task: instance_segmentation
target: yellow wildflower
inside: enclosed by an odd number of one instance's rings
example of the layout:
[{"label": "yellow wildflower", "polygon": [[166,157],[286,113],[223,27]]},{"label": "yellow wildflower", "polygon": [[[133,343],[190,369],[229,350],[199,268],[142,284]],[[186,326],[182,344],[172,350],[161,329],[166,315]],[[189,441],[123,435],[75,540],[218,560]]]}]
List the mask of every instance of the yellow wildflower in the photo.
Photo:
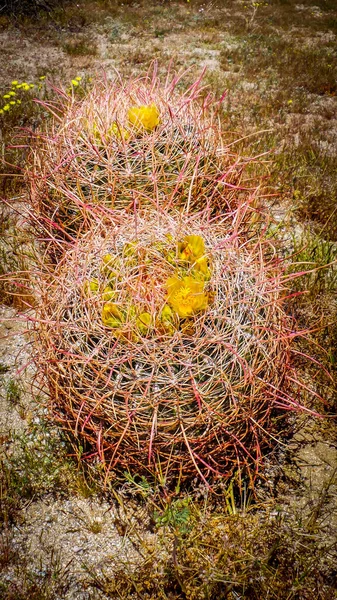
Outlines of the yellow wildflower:
[{"label": "yellow wildflower", "polygon": [[76,78],[75,76],[75,80],[79,82],[83,79],[82,78],[81,76],[77,76]]},{"label": "yellow wildflower", "polygon": [[113,328],[117,328],[121,326],[125,322],[125,318],[122,312],[121,312],[116,304],[111,302],[107,302],[103,307],[102,312],[102,318],[103,324],[107,327]]},{"label": "yellow wildflower", "polygon": [[25,82],[24,81],[21,85],[22,88],[26,91],[28,91],[30,88],[29,84]]},{"label": "yellow wildflower", "polygon": [[10,105],[8,104],[6,104],[3,108],[4,111],[9,111],[10,109]]},{"label": "yellow wildflower", "polygon": [[154,103],[150,105],[146,105],[138,106],[131,107],[128,111],[128,121],[136,130],[141,131],[145,130],[150,132],[157,127],[160,121],[159,117],[159,113],[158,109]]},{"label": "yellow wildflower", "polygon": [[3,112],[3,109],[0,109],[0,114],[3,114],[4,110]]},{"label": "yellow wildflower", "polygon": [[13,105],[17,104],[16,103],[16,101],[12,101],[8,104]]},{"label": "yellow wildflower", "polygon": [[9,96],[14,96],[17,94],[13,91],[10,91],[9,94]]},{"label": "yellow wildflower", "polygon": [[2,96],[4,97],[2,98],[6,99],[10,98],[10,95],[8,94],[6,94]]},{"label": "yellow wildflower", "polygon": [[71,80],[71,84],[75,87],[79,85],[79,83],[76,79],[72,79],[74,80]]},{"label": "yellow wildflower", "polygon": [[12,86],[17,86],[18,85],[18,81],[17,80],[13,80],[11,83]]},{"label": "yellow wildflower", "polygon": [[22,103],[20,99],[19,98],[16,102],[18,102],[16,103],[20,105]]},{"label": "yellow wildflower", "polygon": [[39,79],[41,81],[45,80],[46,76],[40,76]]},{"label": "yellow wildflower", "polygon": [[29,88],[31,88],[31,89],[35,87],[35,84],[31,84],[30,83]]},{"label": "yellow wildflower", "polygon": [[209,301],[208,294],[204,292],[204,283],[191,277],[184,277],[180,279],[176,276],[169,278],[166,283],[168,293],[167,298],[167,302],[172,308],[182,319],[193,315],[202,310],[207,308]]}]

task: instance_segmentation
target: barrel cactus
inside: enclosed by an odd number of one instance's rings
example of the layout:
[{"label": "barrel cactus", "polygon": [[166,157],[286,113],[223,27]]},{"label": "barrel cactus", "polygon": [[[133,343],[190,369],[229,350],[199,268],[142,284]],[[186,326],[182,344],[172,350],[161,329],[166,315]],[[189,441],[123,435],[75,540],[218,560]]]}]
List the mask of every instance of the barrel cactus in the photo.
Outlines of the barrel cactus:
[{"label": "barrel cactus", "polygon": [[134,215],[123,215],[119,222],[101,222],[77,240],[53,271],[44,270],[34,283],[38,291],[36,336],[39,371],[49,386],[51,410],[60,424],[81,440],[85,459],[98,462],[107,474],[128,470],[134,474],[159,477],[167,484],[197,477],[205,481],[230,475],[238,466],[254,476],[258,469],[262,446],[271,439],[273,410],[299,406],[289,395],[287,381],[291,378],[289,320],[283,309],[282,273],[269,245],[258,238],[247,239],[240,230],[245,215],[238,211],[236,222],[224,217],[212,217],[209,211],[188,217],[175,211],[161,212],[145,209]]},{"label": "barrel cactus", "polygon": [[53,117],[48,123],[46,131],[36,134],[27,171],[33,208],[38,221],[54,236],[68,238],[89,228],[91,223],[112,210],[141,208],[147,205],[157,209],[170,208],[199,211],[210,205],[215,212],[225,211],[237,205],[239,198],[255,193],[251,178],[244,186],[242,182],[244,168],[248,161],[236,155],[233,146],[222,133],[216,102],[206,93],[199,79],[183,93],[178,91],[181,76],[169,77],[162,86],[156,76],[122,82],[117,76],[113,82],[100,81],[81,99],[64,94],[57,109],[53,106]]}]

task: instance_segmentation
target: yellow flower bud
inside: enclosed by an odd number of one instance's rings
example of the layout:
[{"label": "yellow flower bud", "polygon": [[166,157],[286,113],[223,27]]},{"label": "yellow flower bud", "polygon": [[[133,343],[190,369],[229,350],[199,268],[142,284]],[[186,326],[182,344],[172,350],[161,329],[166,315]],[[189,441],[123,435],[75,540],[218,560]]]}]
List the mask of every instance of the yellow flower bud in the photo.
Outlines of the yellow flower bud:
[{"label": "yellow flower bud", "polygon": [[119,139],[127,140],[130,138],[130,134],[126,129],[119,125],[115,122],[113,122],[111,126],[108,130],[107,132],[108,136],[114,136]]},{"label": "yellow flower bud", "polygon": [[152,325],[152,317],[150,313],[146,312],[142,312],[137,318],[136,320],[136,324],[139,331],[142,335],[146,335],[149,331]]},{"label": "yellow flower bud", "polygon": [[111,302],[107,302],[103,307],[102,312],[102,320],[104,325],[111,328],[115,329],[120,327],[125,321],[125,317],[116,304]]},{"label": "yellow flower bud", "polygon": [[97,293],[99,289],[99,283],[97,279],[95,278],[91,280],[86,280],[83,285],[83,288],[86,295],[90,296],[93,294]]},{"label": "yellow flower bud", "polygon": [[104,289],[102,295],[103,300],[105,301],[109,301],[113,300],[116,294],[115,290],[108,284]]},{"label": "yellow flower bud", "polygon": [[159,325],[161,324],[166,332],[170,334],[171,335],[173,335],[176,329],[177,321],[177,319],[171,309],[169,305],[166,304],[163,308],[160,315],[160,321]]},{"label": "yellow flower bud", "polygon": [[178,243],[178,255],[179,259],[189,261],[187,262],[193,263],[199,258],[201,258],[205,253],[205,246],[204,241],[202,237],[197,235],[190,235],[185,237],[183,241]]}]

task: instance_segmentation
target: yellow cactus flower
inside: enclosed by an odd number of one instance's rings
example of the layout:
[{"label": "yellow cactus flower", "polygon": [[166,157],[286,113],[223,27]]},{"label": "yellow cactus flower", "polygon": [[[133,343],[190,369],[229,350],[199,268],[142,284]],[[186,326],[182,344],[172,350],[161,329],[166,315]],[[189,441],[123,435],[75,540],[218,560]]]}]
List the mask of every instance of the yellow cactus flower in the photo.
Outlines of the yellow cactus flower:
[{"label": "yellow cactus flower", "polygon": [[108,327],[115,329],[120,327],[125,321],[125,317],[116,304],[111,302],[107,302],[103,307],[101,316],[103,324]]},{"label": "yellow cactus flower", "polygon": [[100,132],[96,124],[96,122],[93,123],[92,132],[93,133],[95,140],[97,140],[98,142],[102,142],[102,137]]},{"label": "yellow cactus flower", "polygon": [[159,321],[160,321],[159,325],[161,324],[167,333],[173,335],[176,328],[175,325],[177,325],[176,320],[177,320],[169,305],[166,304],[163,308],[160,315]]},{"label": "yellow cactus flower", "polygon": [[85,281],[83,286],[85,294],[90,296],[93,294],[97,293],[99,289],[99,283],[97,279],[95,277],[94,279]]},{"label": "yellow cactus flower", "polygon": [[129,109],[127,117],[130,124],[138,131],[144,131],[150,132],[157,127],[160,121],[158,109],[154,103],[150,105],[134,106]]},{"label": "yellow cactus flower", "polygon": [[114,256],[110,253],[108,253],[103,256],[102,260],[105,265],[108,265],[114,261]]},{"label": "yellow cactus flower", "polygon": [[198,259],[204,256],[205,252],[205,246],[204,241],[202,237],[197,235],[189,235],[184,238],[183,241],[178,243],[178,259],[187,261],[190,263],[194,263]]},{"label": "yellow cactus flower", "polygon": [[90,291],[97,292],[99,288],[99,283],[97,279],[94,279],[89,282]]},{"label": "yellow cactus flower", "polygon": [[134,266],[138,263],[137,254],[137,243],[133,242],[129,242],[124,244],[123,251],[123,256],[126,260],[126,263],[130,266]]},{"label": "yellow cactus flower", "polygon": [[103,300],[105,301],[109,301],[113,300],[116,294],[115,290],[108,284],[104,289],[102,295]]},{"label": "yellow cactus flower", "polygon": [[153,321],[151,314],[147,312],[142,312],[137,318],[136,320],[136,324],[139,331],[142,335],[146,335],[149,331],[152,325],[152,321]]},{"label": "yellow cactus flower", "polygon": [[209,280],[211,276],[211,273],[208,266],[208,259],[205,255],[205,246],[203,238],[197,235],[191,235],[185,237],[183,241],[178,243],[178,257],[180,260],[188,262],[193,268],[192,272],[194,277]]},{"label": "yellow cactus flower", "polygon": [[120,269],[120,262],[119,258],[109,253],[105,255],[104,255],[102,259],[103,264],[102,265],[100,271],[109,277],[109,279],[117,277],[119,273]]},{"label": "yellow cactus flower", "polygon": [[200,278],[204,280],[204,281],[208,281],[211,277],[211,272],[208,265],[208,260],[206,256],[205,256],[196,260],[196,261],[192,270],[193,275],[197,278]]},{"label": "yellow cactus flower", "polygon": [[181,279],[176,276],[169,278],[166,283],[168,293],[167,298],[167,302],[172,308],[182,319],[193,315],[202,310],[206,309],[209,303],[208,294],[204,292],[204,283],[191,277],[184,277]]},{"label": "yellow cactus flower", "polygon": [[119,125],[115,122],[113,122],[111,126],[108,130],[107,132],[108,136],[114,136],[119,139],[128,140],[130,137],[130,133],[123,127]]}]

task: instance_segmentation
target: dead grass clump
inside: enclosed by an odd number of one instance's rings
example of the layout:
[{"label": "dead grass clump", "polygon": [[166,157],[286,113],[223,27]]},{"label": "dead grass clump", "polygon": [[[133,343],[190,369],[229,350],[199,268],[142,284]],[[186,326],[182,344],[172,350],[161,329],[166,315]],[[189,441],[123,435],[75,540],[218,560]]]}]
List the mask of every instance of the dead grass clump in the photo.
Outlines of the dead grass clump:
[{"label": "dead grass clump", "polygon": [[291,325],[282,308],[282,275],[269,247],[258,238],[247,242],[240,230],[244,214],[236,213],[236,218],[210,218],[209,212],[183,218],[178,214],[146,212],[120,216],[120,223],[101,224],[81,238],[63,258],[53,273],[38,274],[35,283],[39,305],[36,331],[38,371],[43,373],[50,390],[50,408],[61,425],[80,439],[85,459],[98,462],[107,475],[114,470],[128,470],[133,474],[154,475],[164,484],[197,476],[204,480],[230,475],[237,467],[247,470],[253,478],[258,471],[262,450],[273,429],[272,409],[296,410],[301,408],[297,399],[287,395],[287,384],[293,377],[290,361]]},{"label": "dead grass clump", "polygon": [[144,543],[143,562],[135,569],[126,564],[122,564],[113,578],[99,572],[91,574],[91,585],[111,598],[126,599],[136,595],[147,600],[185,599],[192,600],[260,600],[265,597],[274,600],[307,600],[311,599],[328,600],[333,597],[334,589],[336,549],[334,544],[316,534],[309,534],[305,525],[292,514],[288,515],[276,511],[272,514],[266,512],[261,520],[261,513],[237,514],[229,517],[221,513],[205,514],[190,505],[184,530],[172,526],[163,528],[157,546],[146,548]]},{"label": "dead grass clump", "polygon": [[[243,181],[244,167],[250,159],[235,155],[231,143],[223,139],[215,102],[210,95],[206,96],[200,78],[183,93],[179,93],[181,74],[167,78],[163,86],[155,74],[123,83],[117,75],[113,82],[101,81],[82,100],[62,93],[61,112],[52,107],[54,117],[46,134],[38,134],[27,173],[31,191],[31,201],[40,222],[55,235],[71,234],[89,226],[92,210],[101,207],[116,209],[132,209],[149,205],[156,208],[182,207],[188,209],[203,209],[208,206],[222,211],[237,204],[239,198],[256,192],[250,175]],[[158,119],[144,124],[130,117],[129,108],[145,106],[158,112]]]},{"label": "dead grass clump", "polygon": [[4,304],[11,305],[22,308],[26,304],[28,297],[29,278],[27,274],[27,267],[29,263],[29,258],[27,233],[22,222],[13,211],[4,203],[0,203],[0,302]]}]

